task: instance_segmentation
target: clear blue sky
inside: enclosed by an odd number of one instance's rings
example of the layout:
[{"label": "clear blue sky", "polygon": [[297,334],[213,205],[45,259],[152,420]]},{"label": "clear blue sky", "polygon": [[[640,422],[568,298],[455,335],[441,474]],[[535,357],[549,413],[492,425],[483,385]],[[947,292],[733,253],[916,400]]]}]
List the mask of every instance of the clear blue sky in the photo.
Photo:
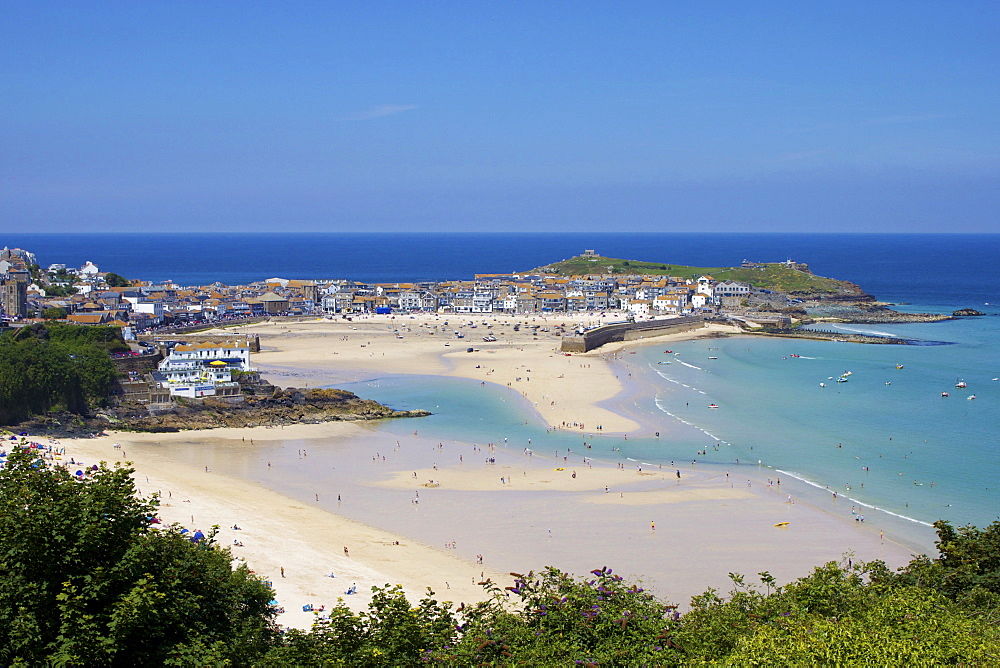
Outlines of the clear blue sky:
[{"label": "clear blue sky", "polygon": [[1000,5],[996,1],[676,2],[502,1],[148,2],[4,1],[0,27],[0,231],[498,231],[1000,231]]}]

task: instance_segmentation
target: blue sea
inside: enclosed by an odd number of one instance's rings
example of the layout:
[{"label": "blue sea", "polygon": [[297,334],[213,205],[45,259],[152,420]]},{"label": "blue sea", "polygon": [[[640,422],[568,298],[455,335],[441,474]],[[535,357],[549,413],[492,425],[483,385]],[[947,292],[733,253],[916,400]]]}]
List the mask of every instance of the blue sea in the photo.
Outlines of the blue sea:
[{"label": "blue sea", "polygon": [[[496,234],[50,235],[6,234],[0,244],[34,251],[43,267],[55,262],[77,267],[88,260],[126,277],[191,285],[212,283],[241,284],[272,277],[345,279],[391,282],[472,278],[474,274],[525,270],[593,250],[605,256],[707,267],[791,259],[809,264],[815,274],[852,281],[874,296],[911,312],[946,312],[970,306],[988,315],[930,324],[880,326],[848,325],[843,330],[898,335],[925,345],[897,346],[739,337],[672,344],[669,355],[654,343],[615,363],[636,378],[635,388],[610,404],[650,424],[649,432],[623,442],[619,437],[594,437],[594,457],[655,463],[690,462],[736,470],[745,466],[794,482],[819,499],[837,492],[843,514],[852,506],[921,527],[937,519],[981,525],[1000,519],[1000,379],[1000,271],[1000,235],[769,234]],[[557,447],[579,447],[579,435],[548,433],[519,395],[498,388],[491,392],[468,392],[467,380],[399,375],[369,379],[348,388],[399,408],[427,408],[436,414],[422,422],[421,435],[475,442],[531,439]],[[386,431],[410,428],[397,423],[384,426]],[[834,381],[849,370],[848,383]]]}]

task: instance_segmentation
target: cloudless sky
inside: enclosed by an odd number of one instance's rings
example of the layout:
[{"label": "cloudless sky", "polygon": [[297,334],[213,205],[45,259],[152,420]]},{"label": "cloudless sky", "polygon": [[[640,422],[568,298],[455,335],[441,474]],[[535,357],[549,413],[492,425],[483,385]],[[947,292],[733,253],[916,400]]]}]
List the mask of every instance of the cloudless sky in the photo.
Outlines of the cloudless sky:
[{"label": "cloudless sky", "polygon": [[1000,232],[1000,3],[994,1],[710,1],[398,1],[256,2],[250,1],[64,2],[3,0],[0,24],[0,231],[506,231],[839,231]]}]

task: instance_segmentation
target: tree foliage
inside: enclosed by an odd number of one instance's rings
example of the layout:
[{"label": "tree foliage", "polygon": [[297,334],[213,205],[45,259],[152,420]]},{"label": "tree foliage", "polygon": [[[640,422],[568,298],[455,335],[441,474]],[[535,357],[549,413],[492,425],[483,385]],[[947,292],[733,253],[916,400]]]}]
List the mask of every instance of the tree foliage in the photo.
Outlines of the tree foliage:
[{"label": "tree foliage", "polygon": [[432,590],[415,606],[410,605],[399,585],[373,588],[373,596],[367,612],[353,613],[341,602],[325,616],[318,619],[310,631],[289,630],[279,647],[273,649],[259,665],[270,666],[325,666],[329,665],[384,666],[417,665],[436,649],[448,647],[457,635],[456,619],[449,603],[436,601]]},{"label": "tree foliage", "polygon": [[412,606],[399,586],[375,587],[368,610],[355,613],[340,602],[306,631],[275,632],[270,588],[242,566],[233,570],[230,553],[214,543],[214,530],[200,543],[186,539],[177,527],[154,527],[157,500],[138,498],[129,469],[100,467],[82,476],[46,465],[35,450],[16,448],[0,473],[0,665],[74,665],[403,666],[430,663],[461,666],[546,665],[620,666],[727,665],[1000,665],[1000,596],[997,591],[999,522],[983,530],[938,523],[939,557],[919,557],[895,573],[883,563],[825,563],[806,576],[781,587],[767,571],[759,574],[760,585],[731,572],[732,589],[725,596],[711,589],[693,598],[686,613],[602,567],[583,579],[551,567],[524,575],[513,573],[511,586],[485,581],[486,600],[468,607],[437,600],[432,591]]},{"label": "tree foliage", "polygon": [[121,338],[120,329],[111,327],[87,327],[58,323],[29,325],[0,336],[0,424],[12,424],[51,410],[64,410],[84,415],[92,405],[104,405],[117,375],[108,353],[128,348]]},{"label": "tree foliage", "polygon": [[68,313],[66,309],[61,307],[51,307],[43,310],[41,315],[43,319],[50,320],[55,320],[64,319],[67,317]]},{"label": "tree foliage", "polygon": [[104,277],[105,283],[111,287],[127,287],[131,285],[131,281],[113,272],[108,272]]},{"label": "tree foliage", "polygon": [[151,521],[158,502],[137,498],[130,469],[101,467],[81,477],[43,463],[34,450],[16,448],[0,475],[0,661],[5,665],[220,665],[226,661],[245,666],[266,650],[274,638],[270,589],[243,567],[232,570],[228,550],[221,550],[210,537],[198,543],[186,539],[175,526],[156,530]]}]

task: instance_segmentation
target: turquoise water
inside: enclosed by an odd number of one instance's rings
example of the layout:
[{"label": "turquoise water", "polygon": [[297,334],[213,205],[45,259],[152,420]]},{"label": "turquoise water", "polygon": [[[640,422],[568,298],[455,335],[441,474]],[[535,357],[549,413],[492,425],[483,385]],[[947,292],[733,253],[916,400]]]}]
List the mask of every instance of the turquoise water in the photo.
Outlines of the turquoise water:
[{"label": "turquoise water", "polygon": [[[1000,360],[996,348],[985,344],[995,332],[995,318],[916,326],[879,327],[866,329],[953,341],[951,346],[887,346],[740,337],[726,340],[692,342],[673,346],[677,357],[649,347],[637,355],[659,379],[655,404],[667,419],[692,423],[724,443],[718,450],[710,447],[704,459],[726,463],[758,461],[860,502],[925,522],[942,519],[983,525],[1000,517],[1000,498],[994,478],[1000,467],[1000,450],[997,446],[1000,397]],[[845,383],[834,382],[845,371],[852,372]],[[969,384],[964,390],[953,387],[960,378]],[[675,358],[670,366],[655,364],[667,357]]]},{"label": "turquoise water", "polygon": [[[418,427],[421,437],[476,443],[506,443],[512,448],[529,447],[547,457],[570,449],[600,461],[634,460],[653,464],[696,461],[736,471],[749,467],[777,477],[797,478],[825,494],[839,493],[838,511],[848,517],[852,505],[862,512],[887,512],[923,525],[938,519],[983,525],[1000,518],[1000,500],[994,475],[1000,470],[1000,411],[1000,353],[993,343],[1000,321],[995,316],[923,325],[871,326],[848,325],[851,330],[887,333],[944,345],[885,346],[740,336],[669,344],[672,355],[655,343],[621,356],[619,375],[632,374],[631,389],[608,405],[640,420],[645,427],[629,437],[547,430],[521,395],[505,388],[460,379],[405,376],[385,377],[346,388],[401,408],[426,408],[435,414],[425,420],[392,422],[382,428],[390,433],[410,433]],[[845,384],[834,382],[845,371],[852,372]],[[953,387],[960,378],[969,385],[963,390]]]}]

